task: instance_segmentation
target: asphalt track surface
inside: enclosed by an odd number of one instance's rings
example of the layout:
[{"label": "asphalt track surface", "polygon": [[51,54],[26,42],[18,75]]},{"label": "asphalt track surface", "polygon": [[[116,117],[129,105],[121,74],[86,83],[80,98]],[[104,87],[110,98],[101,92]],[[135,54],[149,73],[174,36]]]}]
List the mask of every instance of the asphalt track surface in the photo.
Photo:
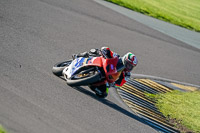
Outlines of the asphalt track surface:
[{"label": "asphalt track surface", "polygon": [[9,133],[77,133],[100,133],[104,132],[115,133],[153,133],[157,131],[146,125],[135,116],[131,114],[123,104],[116,97],[113,89],[107,99],[98,99],[87,87],[81,88],[72,88],[66,85],[65,81],[53,75],[51,71],[53,65],[58,62],[71,58],[71,54],[89,50],[91,48],[99,48],[106,45],[119,54],[122,55],[129,51],[133,51],[138,58],[139,63],[134,72],[134,73],[157,76],[170,79],[193,84],[200,85],[200,51],[190,46],[165,35],[96,3],[92,0],[0,0],[0,92],[0,123],[7,129]]}]

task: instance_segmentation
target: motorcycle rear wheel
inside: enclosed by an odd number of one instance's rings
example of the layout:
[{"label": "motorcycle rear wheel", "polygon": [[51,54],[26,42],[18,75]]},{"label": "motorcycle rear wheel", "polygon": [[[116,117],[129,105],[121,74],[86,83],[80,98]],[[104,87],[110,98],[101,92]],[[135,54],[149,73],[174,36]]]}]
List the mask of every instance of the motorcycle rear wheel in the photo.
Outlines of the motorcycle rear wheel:
[{"label": "motorcycle rear wheel", "polygon": [[63,74],[62,73],[65,68],[71,64],[72,60],[67,60],[69,61],[60,62],[54,65],[52,69],[53,74],[57,76],[62,76]]}]

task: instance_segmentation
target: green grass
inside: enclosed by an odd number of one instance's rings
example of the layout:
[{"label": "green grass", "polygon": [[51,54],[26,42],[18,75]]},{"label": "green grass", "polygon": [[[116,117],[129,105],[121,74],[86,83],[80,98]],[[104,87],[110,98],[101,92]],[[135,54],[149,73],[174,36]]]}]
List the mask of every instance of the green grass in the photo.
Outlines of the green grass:
[{"label": "green grass", "polygon": [[0,125],[0,133],[6,133],[5,129]]},{"label": "green grass", "polygon": [[193,30],[200,32],[200,0],[105,0],[111,2],[112,2],[121,6],[123,6],[130,9],[156,18],[159,19],[175,24],[188,29]]},{"label": "green grass", "polygon": [[176,118],[176,120],[181,120],[181,124],[195,132],[199,131],[200,133],[200,91],[188,92],[173,91],[171,92],[160,94],[155,95],[151,94],[148,94],[148,97],[153,99],[156,100],[156,105],[158,108],[163,114],[163,115],[167,117],[170,116],[170,118]]}]

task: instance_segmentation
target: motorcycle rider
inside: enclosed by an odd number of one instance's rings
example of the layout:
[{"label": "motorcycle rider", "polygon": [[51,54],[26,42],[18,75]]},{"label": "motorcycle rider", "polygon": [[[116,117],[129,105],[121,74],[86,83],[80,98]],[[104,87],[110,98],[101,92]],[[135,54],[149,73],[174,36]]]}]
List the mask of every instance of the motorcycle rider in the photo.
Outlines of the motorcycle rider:
[{"label": "motorcycle rider", "polygon": [[90,52],[85,52],[73,55],[72,56],[73,59],[80,57],[84,57],[86,58],[90,56],[90,54],[97,55],[95,56],[100,56],[102,54],[108,58],[112,58],[117,57],[119,58],[118,65],[124,65],[125,67],[118,79],[118,81],[117,79],[113,85],[107,83],[103,85],[99,86],[89,86],[96,94],[98,96],[102,98],[104,98],[108,95],[109,89],[112,86],[121,86],[129,79],[131,75],[130,71],[132,71],[135,66],[136,66],[138,61],[137,60],[136,56],[132,53],[130,52],[126,53],[123,57],[121,57],[117,54],[110,50],[110,48],[106,47],[102,47],[101,50],[101,54],[98,53],[96,49],[91,49]]}]

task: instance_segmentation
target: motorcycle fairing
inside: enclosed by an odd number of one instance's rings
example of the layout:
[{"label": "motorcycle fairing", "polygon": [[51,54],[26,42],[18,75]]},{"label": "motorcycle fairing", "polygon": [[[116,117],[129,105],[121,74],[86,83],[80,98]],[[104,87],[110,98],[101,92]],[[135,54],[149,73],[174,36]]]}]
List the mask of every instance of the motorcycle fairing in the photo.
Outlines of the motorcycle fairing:
[{"label": "motorcycle fairing", "polygon": [[106,78],[109,83],[115,82],[118,78],[120,75],[122,71],[119,71],[119,73],[116,67],[119,59],[117,58],[119,57],[114,57],[116,58],[112,58],[108,59],[109,58],[105,59],[101,59],[103,60],[103,65],[104,63],[103,67],[106,74]]},{"label": "motorcycle fairing", "polygon": [[102,58],[100,57],[94,57],[92,58],[88,58],[88,61],[86,63],[91,66],[92,65],[93,66],[102,67]]},{"label": "motorcycle fairing", "polygon": [[72,62],[68,67],[64,69],[63,73],[66,74],[68,78],[71,78],[76,72],[77,71],[83,67],[88,66],[93,66],[102,67],[102,59],[99,57],[97,57],[89,58],[80,57],[76,59],[72,61]]}]

